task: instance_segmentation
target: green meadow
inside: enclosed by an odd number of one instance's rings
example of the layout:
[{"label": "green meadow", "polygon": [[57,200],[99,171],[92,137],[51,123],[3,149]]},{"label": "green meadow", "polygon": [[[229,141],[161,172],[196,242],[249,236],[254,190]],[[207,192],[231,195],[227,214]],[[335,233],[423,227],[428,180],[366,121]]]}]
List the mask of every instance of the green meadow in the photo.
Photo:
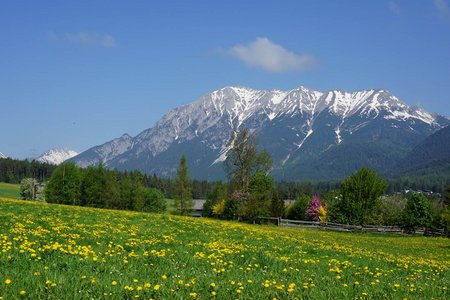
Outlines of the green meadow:
[{"label": "green meadow", "polygon": [[445,238],[430,238],[418,236],[348,233],[252,225],[201,218],[181,217],[169,215],[107,210],[4,199],[0,199],[0,299],[301,299],[447,299],[450,282],[450,240]]},{"label": "green meadow", "polygon": [[13,184],[0,182],[0,197],[17,199],[20,198],[20,185],[18,184]]}]

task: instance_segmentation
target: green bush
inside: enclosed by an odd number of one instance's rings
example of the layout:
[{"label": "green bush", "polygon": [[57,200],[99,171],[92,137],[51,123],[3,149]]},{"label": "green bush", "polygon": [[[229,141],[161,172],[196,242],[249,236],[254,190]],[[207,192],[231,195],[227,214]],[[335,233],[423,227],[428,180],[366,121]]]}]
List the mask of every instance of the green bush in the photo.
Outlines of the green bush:
[{"label": "green bush", "polygon": [[427,227],[430,223],[432,219],[431,206],[429,201],[423,194],[417,193],[413,193],[408,199],[404,210],[401,218],[403,227],[409,232],[414,232],[417,228],[422,227]]}]

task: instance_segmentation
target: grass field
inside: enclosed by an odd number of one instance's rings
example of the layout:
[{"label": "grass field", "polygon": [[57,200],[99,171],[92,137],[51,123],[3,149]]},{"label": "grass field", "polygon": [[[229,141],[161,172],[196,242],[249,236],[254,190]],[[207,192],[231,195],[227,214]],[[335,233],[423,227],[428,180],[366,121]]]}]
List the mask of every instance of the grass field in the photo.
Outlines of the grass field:
[{"label": "grass field", "polygon": [[26,298],[33,299],[130,299],[134,298],[177,299],[349,299],[449,299],[450,239],[395,235],[356,234],[282,228],[172,216],[64,206],[22,201],[0,199],[0,296],[4,299]]},{"label": "grass field", "polygon": [[19,184],[15,184],[5,183],[0,182],[0,197],[17,199],[20,198],[20,186]]}]

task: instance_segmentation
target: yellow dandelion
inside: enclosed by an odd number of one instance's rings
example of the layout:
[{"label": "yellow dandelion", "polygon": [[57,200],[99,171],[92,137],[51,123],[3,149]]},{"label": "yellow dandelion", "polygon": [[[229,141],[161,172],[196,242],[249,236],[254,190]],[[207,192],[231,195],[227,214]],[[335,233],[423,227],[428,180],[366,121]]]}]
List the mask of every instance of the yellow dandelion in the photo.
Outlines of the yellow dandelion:
[{"label": "yellow dandelion", "polygon": [[11,284],[11,280],[10,279],[6,279],[5,282],[6,286],[7,285]]},{"label": "yellow dandelion", "polygon": [[114,286],[117,285],[117,281],[112,281],[111,284],[112,285]]},{"label": "yellow dandelion", "polygon": [[154,288],[155,291],[158,291],[160,289],[160,285],[155,285]]}]

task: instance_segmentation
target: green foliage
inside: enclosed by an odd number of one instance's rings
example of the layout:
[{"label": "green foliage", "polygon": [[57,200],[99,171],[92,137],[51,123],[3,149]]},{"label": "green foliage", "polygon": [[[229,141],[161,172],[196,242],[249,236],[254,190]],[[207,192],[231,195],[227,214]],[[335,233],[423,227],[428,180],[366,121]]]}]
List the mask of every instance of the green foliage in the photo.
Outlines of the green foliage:
[{"label": "green foliage", "polygon": [[387,184],[375,171],[365,167],[345,179],[341,187],[341,199],[333,208],[334,212],[330,212],[330,219],[335,219],[338,215],[344,223],[361,225],[366,224],[370,215],[376,206],[377,204],[377,200],[384,192],[387,186]]},{"label": "green foliage", "polygon": [[450,207],[450,184],[448,184],[446,189],[444,193],[444,203],[445,205],[449,205]]},{"label": "green foliage", "polygon": [[244,219],[253,222],[259,217],[272,216],[282,216],[284,211],[284,202],[277,197],[275,190],[275,186],[272,178],[262,172],[257,172],[252,177],[249,183],[248,190],[248,197],[246,197],[239,203],[238,214]]},{"label": "green foliage", "polygon": [[322,198],[327,206],[328,212],[328,219],[329,221],[342,224],[345,223],[346,218],[345,217],[341,211],[339,206],[341,201],[342,201],[342,196],[340,190],[331,190],[322,197]]},{"label": "green foliage", "polygon": [[33,178],[23,178],[20,184],[20,195],[21,199],[26,200],[36,200],[38,197],[39,192],[41,192],[40,188],[39,190],[39,184],[37,180]]},{"label": "green foliage", "polygon": [[271,157],[266,151],[258,152],[256,145],[256,139],[254,134],[251,134],[249,129],[245,128],[241,130],[233,132],[233,134],[228,144],[231,148],[227,156],[224,167],[229,177],[232,190],[248,191],[247,189],[253,174],[257,172],[266,173],[269,171],[273,163]]},{"label": "green foliage", "polygon": [[96,167],[88,167],[83,178],[81,186],[81,201],[82,205],[97,207],[104,207],[111,208],[115,207],[120,200],[120,193],[115,173],[106,170],[102,164],[100,164]]},{"label": "green foliage", "polygon": [[441,212],[441,220],[443,227],[448,231],[446,232],[450,231],[450,206],[447,205],[446,204]]},{"label": "green foliage", "polygon": [[306,212],[310,198],[306,195],[300,195],[302,196],[298,196],[294,203],[288,206],[286,210],[286,216],[288,219],[301,220],[309,220],[308,215],[307,217]]},{"label": "green foliage", "polygon": [[79,168],[72,163],[67,163],[58,167],[53,173],[46,187],[45,192],[48,202],[75,205],[132,210],[154,212],[161,212],[165,211],[167,205],[164,199],[164,195],[160,190],[153,188],[148,189],[144,186],[145,178],[141,173],[137,171],[130,173],[120,173],[108,170],[101,164],[97,166],[84,169]]},{"label": "green foliage", "polygon": [[14,183],[19,184],[23,178],[34,178],[41,182],[46,181],[51,175],[56,166],[50,164],[38,162],[38,161],[19,160],[8,158],[0,158],[0,182],[10,183]]},{"label": "green foliage", "polygon": [[420,193],[414,193],[409,197],[407,201],[406,206],[402,214],[402,223],[404,228],[412,232],[419,227],[425,227],[429,225],[432,219],[431,210],[431,206],[429,200],[425,196]]},{"label": "green foliage", "polygon": [[133,196],[133,186],[132,182],[131,175],[130,173],[126,173],[122,176],[122,180],[121,180],[119,185],[120,203],[118,207],[122,209],[132,210],[134,205]]},{"label": "green foliage", "polygon": [[207,217],[211,217],[214,215],[213,210],[213,206],[220,202],[224,202],[224,211],[226,206],[225,204],[228,198],[228,196],[227,185],[220,181],[215,183],[213,191],[208,195],[203,207],[202,214],[202,215]]},{"label": "green foliage", "polygon": [[141,173],[137,171],[136,171],[134,175],[134,180],[132,186],[132,194],[133,210],[138,211],[144,211],[145,205],[145,188],[143,184],[143,177]]},{"label": "green foliage", "polygon": [[52,175],[48,181],[45,188],[45,197],[46,201],[50,203],[54,203],[74,205],[78,205],[82,204],[80,196],[81,192],[81,183],[82,179],[81,170],[72,163],[64,163],[59,166],[53,171]]},{"label": "green foliage", "polygon": [[189,215],[193,206],[194,206],[194,202],[192,198],[191,185],[191,181],[189,177],[189,173],[187,165],[187,160],[185,155],[183,155],[180,160],[180,165],[178,169],[178,176],[176,182],[176,195],[174,201],[174,207],[178,213],[178,214],[183,215]]},{"label": "green foliage", "polygon": [[153,188],[149,188],[144,189],[144,196],[143,194],[144,201],[144,205],[143,210],[149,212],[154,212],[161,213],[167,210],[167,204],[165,198],[164,200],[164,195],[160,190]]},{"label": "green foliage", "polygon": [[379,201],[379,205],[372,218],[380,221],[379,223],[371,222],[371,224],[375,225],[396,226],[400,226],[402,223],[400,217],[402,213],[406,206],[407,199],[401,194],[394,194],[392,195],[388,195],[380,197]]}]

